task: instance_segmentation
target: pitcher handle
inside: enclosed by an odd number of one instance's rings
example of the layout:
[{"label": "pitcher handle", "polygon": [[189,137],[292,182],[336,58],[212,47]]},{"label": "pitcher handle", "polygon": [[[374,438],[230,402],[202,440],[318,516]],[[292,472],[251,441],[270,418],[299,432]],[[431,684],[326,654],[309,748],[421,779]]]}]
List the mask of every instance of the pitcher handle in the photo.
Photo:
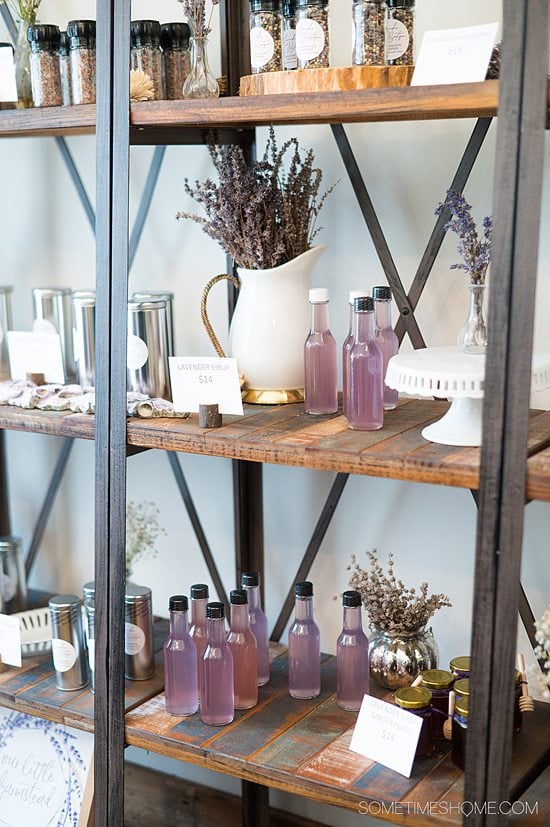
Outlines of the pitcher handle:
[{"label": "pitcher handle", "polygon": [[236,275],[220,274],[211,279],[204,288],[201,298],[201,316],[203,324],[218,356],[225,358],[226,355],[218,340],[208,316],[207,309],[207,301],[210,290],[215,284],[223,280],[229,280],[238,290],[242,284]]}]

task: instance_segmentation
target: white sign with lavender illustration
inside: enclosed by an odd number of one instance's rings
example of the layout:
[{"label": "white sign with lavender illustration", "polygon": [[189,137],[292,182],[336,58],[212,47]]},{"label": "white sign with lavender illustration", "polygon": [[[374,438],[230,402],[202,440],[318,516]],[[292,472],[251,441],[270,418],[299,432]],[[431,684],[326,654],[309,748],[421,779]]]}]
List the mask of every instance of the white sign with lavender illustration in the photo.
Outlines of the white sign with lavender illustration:
[{"label": "white sign with lavender illustration", "polygon": [[35,827],[59,827],[86,823],[87,817],[83,811],[84,794],[92,761],[93,735],[31,716],[6,709],[0,709],[0,827],[20,827],[24,824]]}]

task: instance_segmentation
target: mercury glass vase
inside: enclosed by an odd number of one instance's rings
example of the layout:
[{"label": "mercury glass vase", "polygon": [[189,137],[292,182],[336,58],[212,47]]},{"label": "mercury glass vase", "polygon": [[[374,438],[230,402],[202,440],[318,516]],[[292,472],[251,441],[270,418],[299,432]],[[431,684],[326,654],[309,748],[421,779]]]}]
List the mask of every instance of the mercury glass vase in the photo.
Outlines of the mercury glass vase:
[{"label": "mercury glass vase", "polygon": [[487,345],[487,328],[485,314],[485,300],[487,288],[487,284],[469,284],[469,304],[468,315],[458,337],[458,345],[461,351],[468,354],[485,354]]},{"label": "mercury glass vase", "polygon": [[183,95],[184,99],[196,99],[215,98],[219,97],[219,84],[209,68],[207,49],[208,37],[197,37],[193,38],[192,55],[192,62],[191,69],[183,85]]},{"label": "mercury glass vase", "polygon": [[369,638],[369,650],[370,676],[378,685],[393,690],[410,685],[421,671],[437,668],[439,660],[439,651],[431,629],[423,626],[413,631],[401,632],[395,630],[387,631],[373,626]]}]

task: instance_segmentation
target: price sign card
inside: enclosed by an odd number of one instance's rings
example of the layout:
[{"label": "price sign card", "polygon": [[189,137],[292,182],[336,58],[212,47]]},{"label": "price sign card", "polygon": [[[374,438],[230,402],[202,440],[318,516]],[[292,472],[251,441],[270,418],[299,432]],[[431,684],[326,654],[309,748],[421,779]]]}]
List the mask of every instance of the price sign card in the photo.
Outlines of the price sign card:
[{"label": "price sign card", "polygon": [[243,410],[239,378],[236,360],[232,358],[204,357],[170,357],[169,362],[173,402],[176,410],[183,411],[198,412],[199,405],[218,403],[220,414],[232,414],[243,415]]},{"label": "price sign card", "polygon": [[7,336],[11,378],[15,380],[26,379],[26,373],[43,373],[47,382],[64,384],[64,372],[60,340],[58,333],[43,333],[23,331],[8,331]]},{"label": "price sign card", "polygon": [[484,81],[487,72],[499,25],[497,22],[478,26],[429,31],[424,34],[411,83],[415,86],[426,85],[463,83]]},{"label": "price sign card", "polygon": [[0,101],[5,102],[17,102],[17,97],[13,52],[11,46],[7,44],[0,44]]},{"label": "price sign card", "polygon": [[0,661],[5,664],[20,667],[22,664],[21,651],[21,630],[19,618],[4,614],[0,614]]},{"label": "price sign card", "polygon": [[383,765],[405,776],[410,777],[417,745],[422,725],[422,718],[398,707],[365,694],[350,745],[350,749]]}]

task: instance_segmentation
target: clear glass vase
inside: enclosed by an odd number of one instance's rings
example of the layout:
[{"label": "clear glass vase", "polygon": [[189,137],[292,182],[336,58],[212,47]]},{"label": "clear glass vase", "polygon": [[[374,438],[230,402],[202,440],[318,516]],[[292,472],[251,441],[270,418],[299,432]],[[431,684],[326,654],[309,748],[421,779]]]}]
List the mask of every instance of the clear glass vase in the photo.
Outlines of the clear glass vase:
[{"label": "clear glass vase", "polygon": [[431,629],[424,626],[414,630],[405,631],[393,630],[386,630],[373,626],[369,635],[369,654],[370,676],[378,685],[393,690],[410,685],[421,671],[437,668],[439,659],[439,651]]},{"label": "clear glass vase", "polygon": [[29,108],[33,106],[30,66],[30,45],[27,39],[27,34],[28,22],[24,20],[19,20],[18,25],[17,38],[14,55],[17,93],[18,97],[17,108]]},{"label": "clear glass vase", "polygon": [[462,352],[470,354],[485,354],[487,345],[487,328],[485,314],[485,300],[487,288],[487,284],[469,284],[468,288],[470,292],[468,316],[459,334],[458,341],[458,346]]},{"label": "clear glass vase", "polygon": [[183,95],[184,99],[196,99],[215,98],[219,97],[219,86],[217,81],[210,69],[208,61],[207,49],[208,37],[195,37],[193,40],[191,69],[183,85]]}]

